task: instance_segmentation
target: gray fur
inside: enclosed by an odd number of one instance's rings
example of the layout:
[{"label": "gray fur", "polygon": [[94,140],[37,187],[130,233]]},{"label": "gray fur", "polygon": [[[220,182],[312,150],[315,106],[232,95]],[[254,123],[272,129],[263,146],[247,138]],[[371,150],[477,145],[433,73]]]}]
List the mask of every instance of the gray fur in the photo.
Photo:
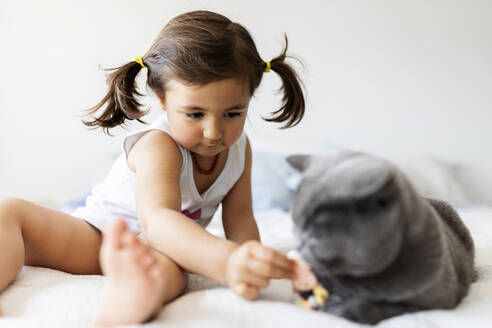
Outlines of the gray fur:
[{"label": "gray fur", "polygon": [[386,318],[407,312],[436,308],[453,308],[460,302],[477,276],[474,264],[474,244],[469,232],[453,208],[445,202],[420,197],[402,172],[385,160],[366,154],[345,150],[335,154],[314,156],[294,155],[287,159],[292,166],[302,172],[301,182],[293,199],[292,208],[295,234],[299,243],[297,248],[304,260],[310,264],[319,281],[331,292],[322,310],[359,322],[374,324]]}]

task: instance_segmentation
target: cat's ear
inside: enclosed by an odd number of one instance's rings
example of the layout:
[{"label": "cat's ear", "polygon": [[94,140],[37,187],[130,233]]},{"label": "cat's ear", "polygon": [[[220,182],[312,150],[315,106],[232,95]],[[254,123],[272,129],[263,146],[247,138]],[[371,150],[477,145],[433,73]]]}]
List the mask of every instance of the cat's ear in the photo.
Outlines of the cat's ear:
[{"label": "cat's ear", "polygon": [[291,155],[286,158],[286,159],[290,166],[291,166],[295,169],[300,172],[303,172],[309,165],[311,161],[311,155],[307,155],[295,154],[296,155]]}]

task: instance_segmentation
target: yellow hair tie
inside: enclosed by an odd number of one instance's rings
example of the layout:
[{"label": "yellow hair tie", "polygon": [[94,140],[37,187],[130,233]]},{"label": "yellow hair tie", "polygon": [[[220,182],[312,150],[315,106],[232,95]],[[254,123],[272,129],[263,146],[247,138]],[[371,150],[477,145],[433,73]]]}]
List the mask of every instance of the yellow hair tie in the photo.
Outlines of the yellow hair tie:
[{"label": "yellow hair tie", "polygon": [[142,68],[145,68],[145,66],[143,62],[143,57],[141,56],[137,57],[133,60],[136,62],[140,64]]},{"label": "yellow hair tie", "polygon": [[271,65],[270,61],[267,61],[266,64],[266,69],[265,67],[264,72],[268,73],[269,71],[270,73]]}]

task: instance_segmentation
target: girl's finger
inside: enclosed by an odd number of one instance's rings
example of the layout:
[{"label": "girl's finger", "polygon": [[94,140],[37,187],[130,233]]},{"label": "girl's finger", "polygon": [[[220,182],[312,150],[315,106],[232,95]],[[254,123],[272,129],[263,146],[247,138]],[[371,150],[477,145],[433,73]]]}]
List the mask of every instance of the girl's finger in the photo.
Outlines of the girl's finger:
[{"label": "girl's finger", "polygon": [[254,287],[260,288],[264,288],[268,286],[269,284],[269,277],[268,277],[261,275],[246,267],[245,270],[243,270],[239,273],[237,277],[237,281],[244,283],[243,282]]},{"label": "girl's finger", "polygon": [[256,287],[249,285],[248,284],[243,282],[244,283],[239,283],[232,286],[231,288],[235,294],[236,294],[246,299],[251,300],[256,300],[259,296],[259,289]]},{"label": "girl's finger", "polygon": [[295,269],[295,262],[288,258],[282,254],[272,249],[266,247],[260,244],[257,245],[259,246],[251,248],[251,252],[254,257],[264,262],[271,263],[280,268],[291,271]]},{"label": "girl's finger", "polygon": [[250,258],[247,264],[247,270],[251,273],[267,279],[292,279],[295,272],[293,268],[286,269],[278,266],[273,263],[265,261],[255,258]]}]

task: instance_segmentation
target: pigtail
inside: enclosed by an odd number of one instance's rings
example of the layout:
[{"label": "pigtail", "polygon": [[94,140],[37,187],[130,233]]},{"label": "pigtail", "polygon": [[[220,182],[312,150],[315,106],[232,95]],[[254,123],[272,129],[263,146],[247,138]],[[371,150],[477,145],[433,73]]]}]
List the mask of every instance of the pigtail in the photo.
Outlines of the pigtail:
[{"label": "pigtail", "polygon": [[142,67],[139,63],[133,61],[117,68],[103,69],[106,71],[114,71],[107,76],[107,82],[109,86],[109,90],[102,100],[95,106],[87,110],[89,115],[96,113],[101,108],[106,105],[104,111],[97,116],[93,116],[92,120],[82,121],[85,125],[96,129],[100,127],[106,134],[111,135],[108,129],[124,124],[126,120],[136,120],[143,123],[139,118],[147,114],[148,110],[142,112],[139,108],[143,105],[137,101],[136,96],[144,96],[136,90],[136,77]]},{"label": "pigtail", "polygon": [[302,81],[296,72],[289,64],[285,63],[285,59],[288,57],[297,60],[302,64],[302,62],[297,58],[286,54],[288,46],[288,40],[286,35],[284,35],[285,41],[285,46],[281,54],[271,61],[271,70],[275,71],[280,76],[282,83],[280,90],[283,94],[281,108],[271,113],[274,117],[262,118],[269,122],[283,122],[288,121],[281,128],[283,129],[292,127],[298,124],[303,117],[305,110],[305,100],[302,85]]}]

